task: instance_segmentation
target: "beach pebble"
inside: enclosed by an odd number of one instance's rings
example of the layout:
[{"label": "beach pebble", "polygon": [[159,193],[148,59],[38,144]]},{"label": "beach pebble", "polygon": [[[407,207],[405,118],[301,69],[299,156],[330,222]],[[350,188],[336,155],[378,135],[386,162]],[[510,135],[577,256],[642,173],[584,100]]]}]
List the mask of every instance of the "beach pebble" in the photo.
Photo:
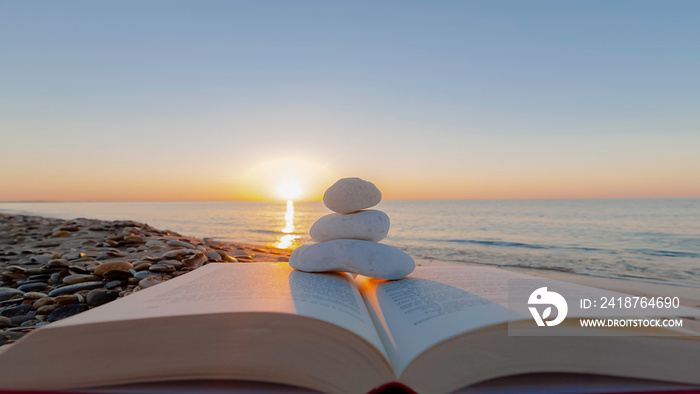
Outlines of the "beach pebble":
[{"label": "beach pebble", "polygon": [[0,315],[10,318],[14,316],[18,316],[27,314],[29,312],[33,309],[33,305],[23,304],[21,305],[10,306],[3,309]]},{"label": "beach pebble", "polygon": [[383,212],[378,210],[365,210],[348,214],[339,214],[335,213],[324,216],[317,220],[312,226],[310,230],[310,236],[314,241],[321,242],[338,239],[354,239],[377,242],[382,240],[387,236],[390,225],[389,217]]},{"label": "beach pebble", "polygon": [[135,262],[134,265],[134,270],[138,272],[146,270],[153,264],[151,263],[146,261],[142,261],[140,262]]},{"label": "beach pebble", "polygon": [[134,274],[134,278],[140,279],[144,279],[153,276],[157,276],[158,274],[148,271],[141,271]]},{"label": "beach pebble", "polygon": [[4,301],[9,299],[15,296],[24,294],[24,291],[19,290],[17,289],[5,287],[0,287],[0,301]]},{"label": "beach pebble", "polygon": [[146,278],[141,280],[138,285],[143,289],[156,285],[162,282],[162,281],[156,278],[150,277],[152,278]]},{"label": "beach pebble", "polygon": [[185,248],[188,249],[195,249],[195,246],[190,243],[182,241],[176,240],[169,240],[168,242],[167,240],[167,245],[175,247]]},{"label": "beach pebble", "polygon": [[105,280],[109,281],[120,280],[126,280],[132,276],[132,275],[131,271],[110,270],[105,273],[102,278]]},{"label": "beach pebble", "polygon": [[159,240],[153,239],[149,239],[146,243],[145,245],[148,247],[159,247],[163,246],[163,242]]},{"label": "beach pebble", "polygon": [[67,285],[73,284],[91,281],[96,281],[102,279],[99,277],[94,275],[74,274],[73,275],[69,275],[63,278],[62,281],[65,284],[69,284]]},{"label": "beach pebble", "polygon": [[34,311],[30,311],[30,312],[24,315],[20,315],[14,316],[10,318],[11,322],[12,325],[19,326],[26,322],[27,321],[32,320],[36,316],[36,312]]},{"label": "beach pebble", "polygon": [[49,293],[49,297],[55,297],[60,295],[71,294],[84,290],[91,290],[95,288],[103,287],[103,281],[94,281],[92,282],[86,282],[60,287],[53,290]]},{"label": "beach pebble", "polygon": [[32,319],[25,321],[19,326],[24,327],[32,327],[32,328],[40,323],[39,319],[33,318]]},{"label": "beach pebble", "polygon": [[25,300],[37,300],[48,297],[47,294],[40,292],[27,292],[29,293],[25,293],[23,296]]},{"label": "beach pebble", "polygon": [[10,266],[5,269],[12,272],[21,273],[27,273],[28,269],[23,267],[18,266],[14,265],[16,266]]},{"label": "beach pebble", "polygon": [[184,258],[182,262],[186,266],[192,268],[196,268],[200,267],[205,263],[209,260],[208,259],[207,256],[203,253],[198,253],[188,258]]},{"label": "beach pebble", "polygon": [[31,283],[27,283],[22,285],[18,287],[18,289],[26,292],[30,292],[44,290],[48,285],[47,283],[43,282],[33,282]]},{"label": "beach pebble", "polygon": [[[26,271],[29,273],[32,273],[29,277],[28,276],[27,282],[33,282],[40,281],[45,282],[50,278],[52,274],[51,273],[47,273],[33,274],[34,270],[36,269],[34,269]],[[38,270],[41,271],[41,269]]]},{"label": "beach pebble", "polygon": [[79,259],[85,256],[86,255],[80,252],[67,252],[62,255],[62,259],[67,260],[74,260]]},{"label": "beach pebble", "polygon": [[88,293],[86,297],[86,301],[87,305],[92,306],[99,306],[114,300],[118,298],[120,292],[116,291],[112,291],[105,289],[93,289]]},{"label": "beach pebble", "polygon": [[49,305],[45,305],[39,308],[37,308],[37,314],[44,315],[48,315],[59,307],[60,306],[56,304],[53,304]]},{"label": "beach pebble", "polygon": [[174,250],[164,253],[161,257],[161,259],[181,259],[186,257],[191,254],[195,254],[200,252],[199,250],[195,249],[176,249],[178,250]]},{"label": "beach pebble", "polygon": [[310,272],[323,272],[346,271],[381,279],[400,279],[411,273],[415,267],[415,263],[412,257],[397,248],[382,244],[360,240],[340,239],[309,245],[301,246],[293,251],[289,260],[290,266],[301,271]]},{"label": "beach pebble", "polygon": [[175,267],[166,264],[162,264],[158,263],[160,264],[155,264],[149,267],[149,271],[159,273],[164,273],[173,272],[175,271]]},{"label": "beach pebble", "polygon": [[53,299],[47,296],[46,297],[38,299],[33,303],[33,307],[38,310],[40,308],[47,305],[52,304],[54,303]]},{"label": "beach pebble", "polygon": [[47,320],[49,322],[54,322],[62,319],[79,313],[85,311],[89,309],[87,305],[79,304],[70,304],[72,305],[67,305],[59,307],[48,315]]},{"label": "beach pebble", "polygon": [[217,250],[214,252],[217,252],[223,261],[227,262],[231,262],[233,263],[238,262],[235,258],[228,255],[225,251],[221,250]]},{"label": "beach pebble", "polygon": [[66,276],[64,271],[61,271],[53,273],[48,281],[49,284],[54,285],[62,282],[62,279],[65,275]]},{"label": "beach pebble", "polygon": [[80,301],[79,297],[76,295],[64,295],[60,296],[56,296],[54,300],[57,304],[61,306],[66,305],[79,303]]},{"label": "beach pebble", "polygon": [[82,267],[74,265],[68,267],[69,271],[71,274],[88,275],[90,272],[86,269]]},{"label": "beach pebble", "polygon": [[145,244],[146,242],[146,238],[142,236],[137,236],[131,235],[129,236],[125,236],[123,240],[126,244]]},{"label": "beach pebble", "polygon": [[22,273],[14,272],[3,272],[2,275],[2,279],[5,281],[10,281],[8,282],[23,280],[27,279],[27,275]]},{"label": "beach pebble", "polygon": [[325,191],[323,201],[327,208],[335,212],[343,214],[357,211],[377,205],[381,200],[381,192],[373,183],[357,178],[344,178],[339,180]]},{"label": "beach pebble", "polygon": [[55,259],[50,261],[49,261],[47,265],[48,268],[64,268],[69,267],[71,263],[68,261],[64,259]]},{"label": "beach pebble", "polygon": [[104,288],[107,289],[112,289],[118,287],[119,287],[122,285],[122,281],[117,280],[113,280],[104,284]]},{"label": "beach pebble", "polygon": [[134,268],[132,264],[128,262],[124,261],[116,261],[104,263],[96,267],[93,274],[102,276],[109,271],[128,271]]},{"label": "beach pebble", "polygon": [[184,263],[178,260],[161,260],[156,264],[167,265],[174,267],[175,269],[179,269],[183,267],[184,267]]},{"label": "beach pebble", "polygon": [[211,250],[209,251],[205,251],[204,253],[207,258],[209,262],[218,262],[222,261],[222,256],[216,251]]}]

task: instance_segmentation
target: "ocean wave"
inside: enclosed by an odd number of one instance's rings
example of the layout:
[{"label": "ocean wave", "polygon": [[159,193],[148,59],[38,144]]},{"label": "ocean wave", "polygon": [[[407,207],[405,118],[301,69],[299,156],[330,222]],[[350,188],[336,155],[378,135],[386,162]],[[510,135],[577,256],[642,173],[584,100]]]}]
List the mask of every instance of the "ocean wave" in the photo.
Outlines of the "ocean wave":
[{"label": "ocean wave", "polygon": [[635,249],[626,251],[630,252],[634,252],[652,256],[669,257],[681,257],[696,258],[700,258],[700,253],[693,252],[679,251],[656,250],[652,249]]},{"label": "ocean wave", "polygon": [[304,235],[307,233],[305,232],[284,232],[280,230],[273,230],[255,229],[245,230],[248,232],[263,234],[271,234],[278,235],[282,234],[299,235]]},{"label": "ocean wave", "polygon": [[[545,245],[503,241],[499,240],[480,240],[458,239],[450,239],[448,240],[432,240],[451,243],[462,244],[469,244],[505,248],[519,248],[549,250],[562,250],[592,252],[597,252],[616,255],[620,253],[620,250],[588,247],[570,246]],[[651,249],[623,249],[628,253],[659,257],[700,258],[700,253],[696,252],[682,251],[675,251]]]},{"label": "ocean wave", "polygon": [[466,240],[458,239],[453,239],[449,240],[445,240],[444,242],[463,244],[473,244],[490,246],[505,247],[517,247],[535,249],[548,249],[552,247],[549,247],[540,245],[521,243],[517,242],[495,241]]},{"label": "ocean wave", "polygon": [[573,269],[568,267],[554,266],[530,264],[518,263],[496,263],[473,260],[439,258],[425,255],[421,258],[430,259],[453,263],[462,263],[474,265],[478,265],[498,267],[507,267],[529,269],[545,270],[556,271],[566,273],[578,273]]},{"label": "ocean wave", "polygon": [[[697,284],[689,284],[675,283],[666,278],[651,276],[634,275],[626,273],[615,272],[605,269],[597,269],[590,267],[586,267],[582,270],[577,270],[569,267],[555,266],[543,264],[511,263],[497,263],[473,260],[471,259],[455,259],[441,258],[429,256],[422,256],[420,257],[453,263],[462,263],[472,265],[489,266],[501,268],[514,268],[553,271],[597,278],[613,279],[633,281],[657,284],[661,284],[684,287],[700,288]],[[694,275],[699,274],[691,271],[686,271],[687,274]],[[598,273],[593,273],[589,271],[598,271]]]}]

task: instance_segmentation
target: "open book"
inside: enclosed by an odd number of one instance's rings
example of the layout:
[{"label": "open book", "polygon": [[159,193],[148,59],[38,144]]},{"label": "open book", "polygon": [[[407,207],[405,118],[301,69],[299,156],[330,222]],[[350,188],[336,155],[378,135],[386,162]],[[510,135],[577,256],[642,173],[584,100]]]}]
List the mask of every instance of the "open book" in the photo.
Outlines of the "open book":
[{"label": "open book", "polygon": [[[408,278],[397,281],[385,281],[344,274],[311,274],[292,270],[286,263],[260,263],[252,264],[209,264],[193,272],[37,330],[0,352],[0,389],[72,389],[138,382],[203,379],[233,379],[281,383],[328,392],[363,393],[395,381],[421,393],[445,393],[491,378],[534,372],[587,373],[700,384],[700,337],[696,336],[508,336],[507,280],[529,277],[488,267],[419,267]],[[696,309],[684,308],[682,316],[698,315]]]}]

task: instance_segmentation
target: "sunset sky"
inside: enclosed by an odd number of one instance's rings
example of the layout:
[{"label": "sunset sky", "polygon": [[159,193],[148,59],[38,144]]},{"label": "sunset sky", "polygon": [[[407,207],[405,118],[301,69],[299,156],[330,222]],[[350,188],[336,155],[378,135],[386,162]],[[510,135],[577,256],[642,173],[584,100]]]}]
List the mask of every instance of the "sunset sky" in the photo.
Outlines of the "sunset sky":
[{"label": "sunset sky", "polygon": [[301,199],[315,199],[339,177],[357,176],[376,182],[387,199],[596,198],[700,197],[700,1],[596,1],[568,2],[436,1],[329,2],[327,1],[114,1],[5,1],[0,4],[0,201],[142,201],[276,199],[279,184],[292,181],[302,185]]}]

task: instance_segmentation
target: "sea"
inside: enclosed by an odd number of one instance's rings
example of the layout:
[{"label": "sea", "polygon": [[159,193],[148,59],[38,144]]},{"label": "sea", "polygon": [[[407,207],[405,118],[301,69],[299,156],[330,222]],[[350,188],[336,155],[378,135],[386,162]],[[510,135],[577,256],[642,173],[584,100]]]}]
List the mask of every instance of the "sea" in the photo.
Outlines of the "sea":
[{"label": "sea", "polygon": [[[382,242],[398,247],[413,256],[421,265],[462,264],[547,269],[581,275],[700,288],[700,199],[568,199],[564,200],[465,200],[383,201],[375,208],[385,211],[392,221],[389,236]],[[290,249],[312,242],[307,233],[316,219],[331,212],[319,201],[235,202],[82,202],[0,203],[0,212],[43,215],[68,219],[82,217],[112,220],[129,219],[147,223],[159,229],[166,229],[187,235]]]}]

